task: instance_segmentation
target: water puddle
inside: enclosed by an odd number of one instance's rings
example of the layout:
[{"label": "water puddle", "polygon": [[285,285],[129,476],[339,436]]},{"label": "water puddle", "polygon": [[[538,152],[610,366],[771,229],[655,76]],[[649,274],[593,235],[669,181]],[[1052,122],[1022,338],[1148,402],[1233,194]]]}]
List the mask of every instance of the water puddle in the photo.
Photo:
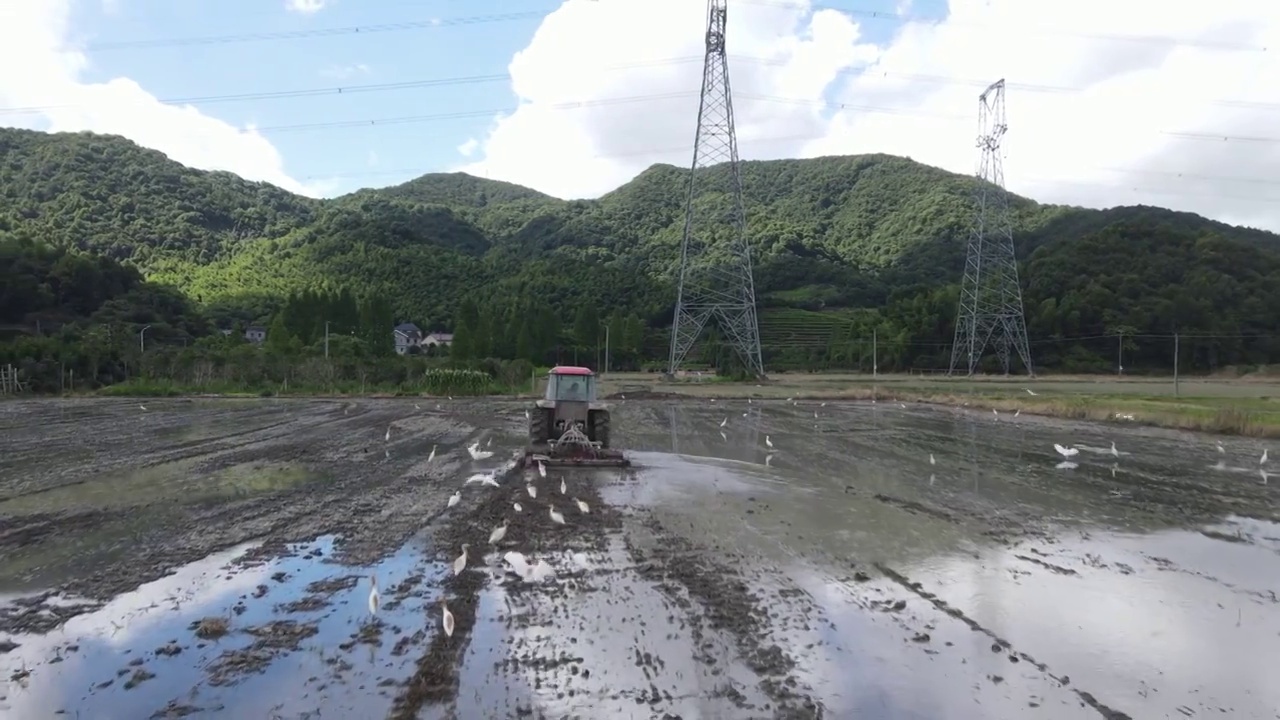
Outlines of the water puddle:
[{"label": "water puddle", "polygon": [[[148,717],[158,711],[217,712],[239,717],[302,716],[307,713],[341,716],[381,716],[390,709],[398,685],[412,673],[415,659],[435,629],[427,621],[443,567],[425,560],[422,543],[415,541],[373,567],[352,568],[326,562],[335,538],[327,537],[292,549],[293,555],[258,565],[234,563],[250,546],[219,553],[111,601],[98,610],[72,618],[52,633],[0,636],[0,642],[18,645],[0,657],[0,674],[13,679],[0,706],[15,717],[43,717],[57,710],[71,717]],[[367,607],[370,574],[378,576],[383,606],[374,622]],[[0,596],[0,602],[10,608],[20,599]]]},{"label": "water puddle", "polygon": [[[982,626],[1007,639],[1014,648],[1036,658],[1110,706],[1138,717],[1212,714],[1236,717],[1271,717],[1280,705],[1280,692],[1270,680],[1272,669],[1280,665],[1280,556],[1277,552],[1280,525],[1234,518],[1198,531],[1175,530],[1143,534],[1081,533],[1079,538],[988,548],[974,555],[939,556],[914,566],[896,569]],[[1246,537],[1263,539],[1252,545]]]}]

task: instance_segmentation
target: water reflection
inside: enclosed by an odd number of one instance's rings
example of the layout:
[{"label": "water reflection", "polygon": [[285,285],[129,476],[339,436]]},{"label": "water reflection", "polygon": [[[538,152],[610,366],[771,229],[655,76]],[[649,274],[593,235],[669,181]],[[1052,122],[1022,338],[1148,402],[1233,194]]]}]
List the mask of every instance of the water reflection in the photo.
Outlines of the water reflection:
[{"label": "water reflection", "polygon": [[[23,684],[9,693],[2,707],[16,717],[43,717],[53,709],[105,720],[146,717],[165,707],[225,713],[237,717],[296,716],[305,713],[381,715],[390,710],[395,685],[413,673],[414,648],[429,641],[433,628],[426,622],[444,567],[425,560],[423,543],[416,541],[374,566],[351,568],[325,562],[335,538],[327,537],[294,549],[294,555],[260,565],[231,564],[248,546],[215,555],[116,598],[96,612],[74,617],[54,633],[11,637],[20,647],[0,657],[0,672],[26,674]],[[384,593],[379,625],[371,626],[366,603],[369,574],[377,574]],[[223,618],[231,631],[223,637],[200,638],[194,628],[203,618]]]}]

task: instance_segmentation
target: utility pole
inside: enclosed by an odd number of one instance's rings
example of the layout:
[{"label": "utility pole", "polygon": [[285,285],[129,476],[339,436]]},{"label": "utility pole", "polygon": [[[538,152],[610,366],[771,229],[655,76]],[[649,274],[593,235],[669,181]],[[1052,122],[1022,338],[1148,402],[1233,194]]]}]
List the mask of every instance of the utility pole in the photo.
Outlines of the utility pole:
[{"label": "utility pole", "polygon": [[873,328],[873,378],[878,377],[878,338],[877,331]]},{"label": "utility pole", "polygon": [[[727,0],[708,0],[704,69],[694,151],[689,180],[676,307],[672,326],[668,376],[674,378],[711,319],[715,318],[726,343],[735,349],[747,371],[761,380],[765,377],[761,350],[751,255],[745,232],[746,223],[726,50]],[[696,201],[704,197],[716,199],[708,205]],[[723,251],[713,248],[723,241]],[[723,167],[710,171],[715,164]]]},{"label": "utility pole", "polygon": [[324,356],[327,360],[329,357],[329,339],[330,335],[329,331],[330,325],[330,321],[325,321],[324,348]]},{"label": "utility pole", "polygon": [[146,325],[140,330],[139,334],[140,350],[140,354],[145,352],[145,332],[152,327],[150,325]]},{"label": "utility pole", "polygon": [[1035,376],[1031,360],[1012,232],[1012,221],[1004,182],[1001,152],[1001,139],[1007,130],[1005,119],[1005,82],[1003,78],[987,88],[979,97],[979,131],[978,146],[981,150],[975,202],[975,218],[969,237],[952,353],[948,375],[953,375],[962,359],[967,367],[967,376],[973,375],[987,346],[994,343],[1004,374],[1009,375],[1011,351],[1018,354],[1030,376]]},{"label": "utility pole", "polygon": [[1121,332],[1118,337],[1118,376],[1123,376],[1123,333]]},{"label": "utility pole", "polygon": [[605,333],[604,362],[602,375],[608,373],[609,367],[610,337],[610,328],[607,323],[604,325]]},{"label": "utility pole", "polygon": [[1175,397],[1180,396],[1179,379],[1179,359],[1180,341],[1179,334],[1175,332],[1174,365],[1174,383]]}]

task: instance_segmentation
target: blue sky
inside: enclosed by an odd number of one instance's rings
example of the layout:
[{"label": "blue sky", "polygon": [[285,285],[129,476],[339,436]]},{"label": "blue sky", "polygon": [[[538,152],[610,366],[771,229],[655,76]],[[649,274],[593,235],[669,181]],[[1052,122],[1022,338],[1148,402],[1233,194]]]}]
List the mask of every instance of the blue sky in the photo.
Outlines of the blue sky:
[{"label": "blue sky", "polygon": [[[97,0],[80,0],[73,18],[72,37],[87,44],[91,67],[84,79],[92,82],[127,76],[161,99],[288,91],[506,74],[511,57],[529,44],[543,17],[561,4],[558,0],[467,0],[343,0],[310,15],[287,11],[284,0],[223,0],[219,2],[174,2],[170,0],[117,0],[110,12]],[[343,190],[400,182],[423,172],[447,169],[464,161],[456,148],[470,137],[483,137],[492,117],[483,116],[363,127],[334,127],[297,131],[271,131],[271,127],[454,113],[511,110],[517,101],[507,81],[494,81],[313,97],[257,99],[249,101],[194,103],[204,112],[235,124],[255,123],[284,155],[287,173],[300,180],[337,177]],[[421,22],[439,18],[443,26],[382,32],[293,39],[142,48],[109,48],[112,43]],[[895,0],[835,0],[821,6],[852,11],[863,27],[864,42],[885,43],[899,23],[869,17],[871,11],[893,15]],[[916,1],[911,16],[942,17],[946,0]],[[536,12],[529,17],[450,25],[448,20]]]}]

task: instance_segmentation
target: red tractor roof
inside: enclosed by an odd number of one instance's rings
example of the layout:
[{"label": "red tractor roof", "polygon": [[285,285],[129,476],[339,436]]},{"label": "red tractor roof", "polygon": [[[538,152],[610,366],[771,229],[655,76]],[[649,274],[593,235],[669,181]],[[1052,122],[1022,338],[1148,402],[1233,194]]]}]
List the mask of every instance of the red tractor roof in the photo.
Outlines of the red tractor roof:
[{"label": "red tractor roof", "polygon": [[590,376],[595,374],[590,368],[575,366],[556,366],[551,369],[549,374],[554,375],[585,376]]}]

